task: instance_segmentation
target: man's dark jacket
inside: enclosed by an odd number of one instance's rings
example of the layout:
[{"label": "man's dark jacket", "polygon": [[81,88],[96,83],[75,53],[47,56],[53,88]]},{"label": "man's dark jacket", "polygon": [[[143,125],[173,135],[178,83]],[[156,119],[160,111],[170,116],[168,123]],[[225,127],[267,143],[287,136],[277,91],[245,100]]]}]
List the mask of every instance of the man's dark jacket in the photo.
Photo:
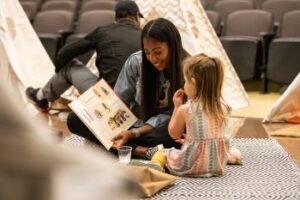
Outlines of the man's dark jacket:
[{"label": "man's dark jacket", "polygon": [[128,19],[120,19],[116,23],[103,27],[99,27],[82,39],[73,43],[71,43],[65,46],[59,51],[57,59],[57,68],[60,69],[68,63],[74,58],[93,49],[97,51],[96,65],[100,73],[100,76],[103,78],[113,87],[118,77],[120,71],[127,58],[133,53],[141,49],[141,43],[140,38],[141,30],[136,26],[132,20]]}]

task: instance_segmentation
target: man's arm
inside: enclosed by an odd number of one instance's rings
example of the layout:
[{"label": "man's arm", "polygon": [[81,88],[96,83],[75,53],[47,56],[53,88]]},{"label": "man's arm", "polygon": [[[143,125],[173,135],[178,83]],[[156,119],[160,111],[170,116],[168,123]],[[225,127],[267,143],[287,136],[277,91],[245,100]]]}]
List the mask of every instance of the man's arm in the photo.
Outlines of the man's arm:
[{"label": "man's arm", "polygon": [[57,58],[57,68],[61,69],[63,67],[74,58],[75,58],[84,53],[94,48],[94,46],[93,42],[90,41],[85,39],[81,39],[79,40],[66,45],[63,47],[61,49],[58,53]]},{"label": "man's arm", "polygon": [[102,35],[99,29],[96,29],[96,30],[92,32],[85,37],[66,45],[60,49],[57,56],[56,65],[56,71],[58,71],[74,58],[78,57],[78,56],[87,52],[97,47],[97,40],[98,42],[101,38],[101,34]]}]

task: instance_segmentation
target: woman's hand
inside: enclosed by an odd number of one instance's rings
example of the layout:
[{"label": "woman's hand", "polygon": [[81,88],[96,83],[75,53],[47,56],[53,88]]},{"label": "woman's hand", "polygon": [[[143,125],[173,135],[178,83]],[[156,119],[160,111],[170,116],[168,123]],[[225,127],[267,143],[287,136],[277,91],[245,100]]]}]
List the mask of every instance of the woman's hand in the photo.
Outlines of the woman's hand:
[{"label": "woman's hand", "polygon": [[173,98],[173,102],[175,107],[178,107],[183,104],[183,99],[185,95],[185,93],[183,89],[179,89],[174,93]]},{"label": "woman's hand", "polygon": [[116,148],[115,149],[126,144],[133,136],[132,132],[130,131],[121,131],[117,136],[112,139],[113,143],[114,143],[112,147],[112,148]]}]

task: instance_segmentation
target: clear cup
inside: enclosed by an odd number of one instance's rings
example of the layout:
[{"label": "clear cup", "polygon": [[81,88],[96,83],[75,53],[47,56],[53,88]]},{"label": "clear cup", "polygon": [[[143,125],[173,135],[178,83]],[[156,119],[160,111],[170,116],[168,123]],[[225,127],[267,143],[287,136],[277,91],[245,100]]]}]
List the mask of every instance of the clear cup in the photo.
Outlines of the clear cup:
[{"label": "clear cup", "polygon": [[128,146],[122,146],[117,148],[118,154],[119,162],[123,164],[128,164],[130,162],[131,158],[132,147]]}]

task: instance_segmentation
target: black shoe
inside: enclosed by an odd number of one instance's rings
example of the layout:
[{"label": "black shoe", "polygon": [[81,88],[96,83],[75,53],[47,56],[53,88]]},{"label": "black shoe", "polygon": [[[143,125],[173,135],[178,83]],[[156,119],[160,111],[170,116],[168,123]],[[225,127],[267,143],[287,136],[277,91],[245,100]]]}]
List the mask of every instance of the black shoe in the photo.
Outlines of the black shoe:
[{"label": "black shoe", "polygon": [[37,93],[39,89],[40,88],[35,89],[31,87],[28,87],[26,90],[26,95],[27,97],[34,105],[39,111],[47,113],[49,110],[48,100],[46,99],[38,100],[37,97]]}]

